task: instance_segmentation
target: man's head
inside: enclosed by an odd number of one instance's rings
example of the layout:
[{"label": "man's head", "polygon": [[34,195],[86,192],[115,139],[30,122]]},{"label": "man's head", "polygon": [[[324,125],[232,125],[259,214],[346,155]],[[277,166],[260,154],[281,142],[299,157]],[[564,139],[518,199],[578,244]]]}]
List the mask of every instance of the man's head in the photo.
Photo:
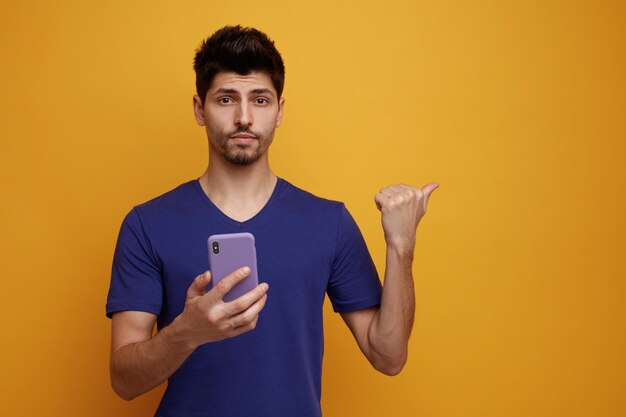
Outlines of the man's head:
[{"label": "man's head", "polygon": [[267,161],[266,152],[272,142],[275,129],[281,123],[285,97],[281,97],[284,83],[284,64],[272,41],[263,33],[254,28],[223,27],[202,43],[195,56],[194,67],[196,71],[197,94],[194,98],[194,112],[198,124],[206,128],[211,157],[222,159],[236,165],[250,165],[262,158]]},{"label": "man's head", "polygon": [[267,35],[253,28],[244,28],[238,25],[223,27],[201,43],[200,47],[196,51],[194,62],[194,68],[196,75],[196,90],[203,104],[209,89],[216,74],[220,72],[233,72],[243,75],[249,74],[253,71],[265,72],[270,78],[279,99],[282,95],[284,83],[285,71],[283,60],[274,43]]}]

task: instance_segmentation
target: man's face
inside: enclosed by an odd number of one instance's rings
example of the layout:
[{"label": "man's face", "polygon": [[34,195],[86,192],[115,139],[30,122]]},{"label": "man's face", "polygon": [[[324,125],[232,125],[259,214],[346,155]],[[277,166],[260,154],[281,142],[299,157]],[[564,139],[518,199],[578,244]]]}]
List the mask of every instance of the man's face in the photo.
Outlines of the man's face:
[{"label": "man's face", "polygon": [[197,123],[206,127],[209,144],[213,151],[217,151],[224,159],[233,164],[242,165],[248,165],[258,160],[267,150],[273,139],[275,128],[281,124],[284,102],[284,98],[278,99],[269,75],[264,72],[253,72],[247,75],[242,75],[232,72],[220,72],[214,77],[203,106],[198,95],[194,96],[194,109]]}]

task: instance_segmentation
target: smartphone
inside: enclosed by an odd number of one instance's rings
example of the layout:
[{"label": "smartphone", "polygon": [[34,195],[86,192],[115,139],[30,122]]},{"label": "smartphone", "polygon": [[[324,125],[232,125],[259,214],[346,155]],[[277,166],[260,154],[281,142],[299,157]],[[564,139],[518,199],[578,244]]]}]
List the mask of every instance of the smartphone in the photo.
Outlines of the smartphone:
[{"label": "smartphone", "polygon": [[238,283],[223,297],[223,301],[228,302],[237,298],[258,286],[258,279],[256,253],[254,236],[250,233],[233,233],[231,234],[224,234],[212,235],[208,239],[209,268],[211,272],[211,288],[213,288],[218,282],[229,274],[238,269],[245,266],[250,267],[251,273],[247,277]]}]

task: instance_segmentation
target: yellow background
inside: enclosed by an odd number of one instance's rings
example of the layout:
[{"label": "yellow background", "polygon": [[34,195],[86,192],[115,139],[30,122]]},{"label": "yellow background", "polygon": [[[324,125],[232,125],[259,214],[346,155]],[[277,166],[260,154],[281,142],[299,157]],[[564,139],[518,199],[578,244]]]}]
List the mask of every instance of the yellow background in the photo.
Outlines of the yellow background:
[{"label": "yellow background", "polygon": [[382,1],[261,2],[255,1],[210,2],[128,1],[1,2],[0,11],[1,259],[0,416],[151,416],[161,395],[162,387],[129,403],[115,397],[108,380],[109,326],[104,310],[114,246],[121,221],[130,208],[201,174],[207,162],[206,133],[193,121],[191,97],[194,93],[193,53],[200,40],[225,24],[253,25],[270,34],[287,62],[285,118],[271,150],[271,164],[278,175],[321,196],[345,201],[362,229],[381,274],[384,263],[384,241],[373,195],[386,184],[401,182],[421,186],[433,180],[441,182],[419,227],[414,269],[417,309],[407,366],[399,376],[390,378],[371,369],[346,327],[326,302],[326,342],[322,402],[325,417],[340,416],[626,416],[626,267],[624,257],[626,193],[624,2],[620,1]]}]

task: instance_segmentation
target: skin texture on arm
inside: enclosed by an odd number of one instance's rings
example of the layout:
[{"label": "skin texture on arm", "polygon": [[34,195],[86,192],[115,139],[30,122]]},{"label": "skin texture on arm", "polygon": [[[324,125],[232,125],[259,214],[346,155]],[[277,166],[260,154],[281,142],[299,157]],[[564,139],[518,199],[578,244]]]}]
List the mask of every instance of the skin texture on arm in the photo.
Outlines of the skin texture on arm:
[{"label": "skin texture on arm", "polygon": [[173,325],[166,327],[152,338],[152,331],[156,321],[156,316],[150,313],[135,311],[124,311],[112,315],[112,337],[110,366],[111,382],[114,391],[123,399],[130,400],[141,394],[154,388],[163,382],[184,362],[194,349],[184,343],[177,333]]},{"label": "skin texture on arm", "polygon": [[113,314],[110,368],[111,383],[114,390],[122,399],[129,400],[158,386],[174,373],[196,348],[203,344],[230,338],[254,329],[258,320],[259,314],[266,302],[268,285],[263,283],[235,300],[226,303],[221,300],[231,288],[250,274],[249,268],[241,268],[218,282],[214,288],[205,293],[205,289],[212,278],[209,271],[198,276],[188,289],[184,310],[171,324],[152,337],[152,331],[157,317],[150,313],[131,311],[120,312]]},{"label": "skin texture on arm", "polygon": [[387,375],[397,375],[405,365],[408,355],[408,340],[414,323],[415,301],[412,268],[416,229],[425,212],[430,194],[438,187],[438,183],[430,183],[420,189],[404,185],[396,185],[384,188],[375,197],[377,208],[381,211],[383,228],[387,245],[385,277],[380,307],[366,309],[340,314],[354,336],[360,349],[374,368]]}]

